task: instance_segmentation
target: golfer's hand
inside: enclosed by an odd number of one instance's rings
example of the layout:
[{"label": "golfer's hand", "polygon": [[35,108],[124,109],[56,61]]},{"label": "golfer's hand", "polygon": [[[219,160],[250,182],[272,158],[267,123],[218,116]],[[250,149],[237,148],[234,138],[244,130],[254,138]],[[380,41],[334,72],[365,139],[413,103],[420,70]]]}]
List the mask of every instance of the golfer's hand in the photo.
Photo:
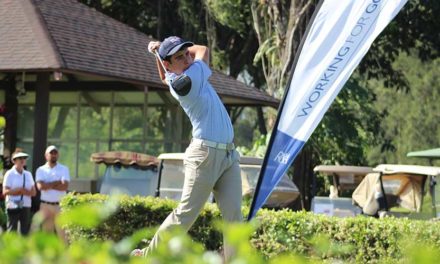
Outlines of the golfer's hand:
[{"label": "golfer's hand", "polygon": [[157,49],[158,51],[159,45],[160,47],[161,42],[157,41],[151,41],[148,45],[148,51],[153,54],[154,54]]}]

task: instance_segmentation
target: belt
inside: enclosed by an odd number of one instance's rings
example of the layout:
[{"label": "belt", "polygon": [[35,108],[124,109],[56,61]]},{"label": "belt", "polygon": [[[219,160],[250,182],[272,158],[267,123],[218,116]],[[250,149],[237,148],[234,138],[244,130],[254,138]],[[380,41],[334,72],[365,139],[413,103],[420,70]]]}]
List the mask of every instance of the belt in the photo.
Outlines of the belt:
[{"label": "belt", "polygon": [[39,201],[42,203],[52,205],[59,205],[59,202],[50,202],[42,200]]},{"label": "belt", "polygon": [[220,143],[212,141],[194,138],[191,141],[191,143],[194,143],[198,145],[205,146],[218,149],[225,150],[231,150],[235,149],[235,147],[234,143]]}]

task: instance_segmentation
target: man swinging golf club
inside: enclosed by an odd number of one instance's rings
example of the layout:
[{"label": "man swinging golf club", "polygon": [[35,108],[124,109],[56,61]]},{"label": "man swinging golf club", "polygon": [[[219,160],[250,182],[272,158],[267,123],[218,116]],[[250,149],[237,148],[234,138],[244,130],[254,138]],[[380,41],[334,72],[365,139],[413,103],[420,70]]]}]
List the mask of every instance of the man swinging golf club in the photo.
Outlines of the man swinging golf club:
[{"label": "man swinging golf club", "polygon": [[[237,222],[242,221],[241,207],[242,191],[239,163],[239,155],[233,143],[234,132],[230,118],[222,102],[208,80],[212,72],[209,67],[209,51],[206,46],[196,45],[189,41],[185,41],[177,36],[167,37],[163,42],[150,42],[147,49],[156,55],[158,70],[162,81],[167,84],[173,97],[178,100],[193,126],[191,143],[186,150],[184,163],[185,169],[185,177],[181,200],[179,204],[162,224],[152,240],[148,248],[132,252],[136,255],[145,255],[156,248],[162,232],[174,226],[178,225],[186,231],[191,227],[212,191],[225,222]],[[224,251],[225,260],[230,258],[232,252],[226,245]]]}]

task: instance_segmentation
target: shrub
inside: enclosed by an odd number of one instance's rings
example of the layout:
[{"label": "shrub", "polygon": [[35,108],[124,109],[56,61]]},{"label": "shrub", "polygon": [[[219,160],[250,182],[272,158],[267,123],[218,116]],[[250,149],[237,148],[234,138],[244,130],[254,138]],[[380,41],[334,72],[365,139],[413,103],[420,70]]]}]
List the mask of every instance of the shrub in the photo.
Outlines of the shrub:
[{"label": "shrub", "polygon": [[7,221],[7,217],[6,213],[3,209],[3,208],[0,207],[0,228],[1,228],[5,226]]},{"label": "shrub", "polygon": [[[440,223],[433,221],[420,221],[394,218],[376,219],[368,217],[344,218],[336,218],[304,212],[260,210],[257,215],[258,227],[250,239],[252,246],[268,259],[284,253],[304,255],[312,258],[341,260],[361,262],[373,262],[403,259],[407,246],[405,240],[417,244],[428,244],[432,247],[440,248]],[[97,240],[109,240],[118,241],[139,229],[147,227],[154,227],[160,225],[177,204],[176,202],[149,197],[126,197],[119,198],[119,205],[109,217],[95,228],[85,228],[71,223],[66,226],[71,239],[75,241],[82,238]],[[214,227],[214,219],[220,219],[220,213],[215,205],[207,204],[189,233],[194,239],[204,245],[206,249],[212,250],[220,249],[222,242],[221,235]],[[102,203],[109,198],[103,195],[88,195],[67,195],[62,202],[62,210],[68,212],[73,206],[83,204]],[[154,235],[145,233],[147,239]],[[243,212],[248,212],[247,208],[243,208]]]},{"label": "shrub", "polygon": [[[119,200],[119,207],[113,214],[95,228],[91,229],[76,225],[68,225],[68,232],[71,240],[85,239],[96,240],[109,240],[118,241],[140,229],[147,227],[158,227],[168,215],[177,205],[176,201],[149,197],[144,197],[134,196],[136,197],[121,196]],[[215,250],[220,248],[222,243],[221,233],[212,226],[213,221],[220,218],[220,213],[215,205],[207,204],[204,209],[189,232],[195,241],[202,243],[209,250]],[[102,203],[108,199],[108,196],[99,194],[86,194],[82,195],[68,195],[61,201],[61,206],[64,211],[68,210],[78,205],[85,204]]]}]

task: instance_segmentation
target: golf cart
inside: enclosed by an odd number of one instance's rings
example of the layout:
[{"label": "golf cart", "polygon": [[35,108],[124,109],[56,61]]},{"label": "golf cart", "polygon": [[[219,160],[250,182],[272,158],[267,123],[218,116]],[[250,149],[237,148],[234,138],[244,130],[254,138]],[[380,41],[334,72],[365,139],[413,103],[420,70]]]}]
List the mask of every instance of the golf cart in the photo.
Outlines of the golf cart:
[{"label": "golf cart", "polygon": [[[426,159],[428,160],[429,166],[435,166],[434,163],[436,160],[439,161],[440,159],[440,148],[436,148],[434,149],[430,149],[418,151],[411,152],[407,153],[407,157]],[[439,198],[440,194],[440,188],[435,188],[434,196]],[[436,198],[435,204],[436,208],[440,208],[440,199],[438,202]],[[436,180],[438,179],[434,179],[434,181],[431,181],[430,184],[435,185],[436,185]],[[437,213],[437,217],[440,217],[440,213]],[[440,210],[436,210],[436,211],[440,211]],[[432,188],[432,186],[429,187]],[[436,163],[439,164],[438,162]]]},{"label": "golf cart", "polygon": [[405,165],[400,165],[382,164],[373,169],[375,173],[368,174],[353,193],[353,200],[361,207],[364,214],[384,216],[386,215],[403,216],[407,216],[411,215],[417,217],[414,213],[421,213],[423,205],[423,200],[425,193],[425,183],[429,182],[429,190],[432,200],[432,216],[436,217],[435,198],[435,177],[440,176],[440,167]]},{"label": "golf cart", "polygon": [[[180,200],[184,181],[184,168],[183,163],[184,157],[184,153],[165,153],[158,156],[160,162],[158,176],[159,174],[159,181],[156,195],[160,197],[176,200]],[[262,159],[253,157],[241,157],[240,162],[243,197],[246,198],[252,198],[257,183],[260,169],[261,169]],[[298,189],[286,174],[274,190],[265,205],[266,207],[275,208],[285,207],[295,200],[299,195]]]},{"label": "golf cart", "polygon": [[353,205],[352,199],[348,197],[340,197],[343,192],[349,192],[354,190],[367,174],[373,172],[372,167],[349,166],[330,165],[321,165],[314,168],[314,172],[327,176],[332,184],[330,187],[330,193],[329,197],[324,197],[316,196],[312,198],[311,211],[318,214],[325,214],[331,216],[346,217],[355,216],[361,213],[361,209]]},{"label": "golf cart", "polygon": [[157,173],[158,159],[155,157],[144,154],[132,152],[126,152],[114,151],[112,152],[107,152],[93,153],[91,156],[91,161],[100,164],[105,164],[106,168],[105,172],[98,184],[99,192],[105,194],[109,194],[116,192],[130,195],[153,196],[155,195],[158,180]]}]

